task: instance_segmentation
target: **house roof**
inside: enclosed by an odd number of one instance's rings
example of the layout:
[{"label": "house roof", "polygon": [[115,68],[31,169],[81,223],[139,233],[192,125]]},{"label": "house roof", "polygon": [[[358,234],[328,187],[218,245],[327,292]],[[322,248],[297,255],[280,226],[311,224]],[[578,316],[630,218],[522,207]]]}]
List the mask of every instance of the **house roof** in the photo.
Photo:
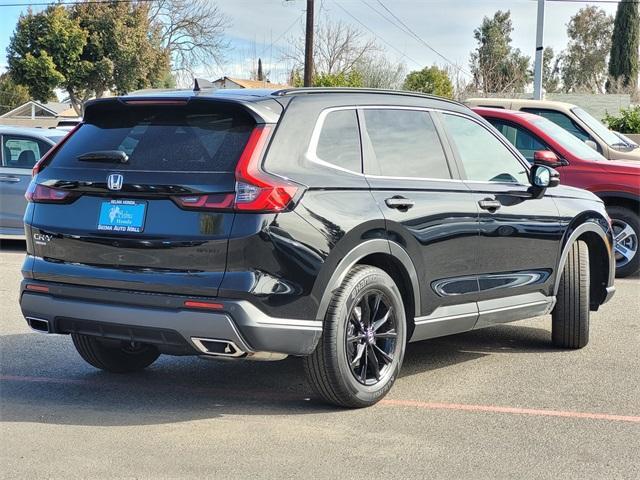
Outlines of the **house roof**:
[{"label": "house roof", "polygon": [[214,81],[217,82],[228,80],[235,83],[244,88],[254,89],[257,88],[262,89],[266,88],[273,89],[279,89],[288,88],[289,86],[284,84],[270,83],[272,82],[264,81],[252,80],[229,77],[226,76]]},{"label": "house roof", "polygon": [[29,107],[29,116],[30,114],[30,108],[32,104],[50,114],[53,117],[77,117],[77,115],[70,104],[59,102],[40,102],[33,100],[31,100],[11,110],[0,116],[0,118],[10,118],[16,116],[16,114],[27,107]]}]

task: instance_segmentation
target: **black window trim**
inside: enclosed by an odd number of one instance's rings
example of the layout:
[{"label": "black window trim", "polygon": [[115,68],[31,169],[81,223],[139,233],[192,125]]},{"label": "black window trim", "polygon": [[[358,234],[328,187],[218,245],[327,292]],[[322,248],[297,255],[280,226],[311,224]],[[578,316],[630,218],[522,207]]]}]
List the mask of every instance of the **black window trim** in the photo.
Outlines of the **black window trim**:
[{"label": "black window trim", "polygon": [[[461,117],[476,123],[483,128],[507,148],[521,165],[524,166],[527,172],[531,169],[531,165],[517,149],[493,127],[489,123],[489,128],[481,121],[469,115],[459,112],[444,110],[441,109],[437,111],[441,115],[446,114]],[[462,178],[465,183],[499,185],[512,187],[516,186],[529,188],[530,184],[506,182],[489,181],[469,180],[466,176],[466,172],[458,151],[453,140],[450,136],[448,131],[445,127],[445,132],[448,142],[453,150],[455,159]]]}]

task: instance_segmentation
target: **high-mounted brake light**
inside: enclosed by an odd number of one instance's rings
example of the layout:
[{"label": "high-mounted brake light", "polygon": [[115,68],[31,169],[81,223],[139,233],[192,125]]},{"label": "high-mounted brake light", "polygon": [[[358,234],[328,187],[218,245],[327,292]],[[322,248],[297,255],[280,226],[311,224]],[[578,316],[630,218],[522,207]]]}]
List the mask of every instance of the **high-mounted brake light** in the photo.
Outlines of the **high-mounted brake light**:
[{"label": "high-mounted brake light", "polygon": [[236,181],[235,210],[241,211],[279,212],[285,210],[295,197],[301,187],[294,183],[263,172],[260,168],[260,163],[268,140],[272,130],[272,126],[262,125],[254,128],[236,167],[235,175]]},{"label": "high-mounted brake light", "polygon": [[254,128],[238,161],[235,171],[235,193],[227,193],[179,196],[174,196],[173,199],[181,208],[199,210],[233,210],[243,212],[279,212],[287,209],[303,187],[297,184],[264,172],[260,168],[260,163],[272,130],[271,126],[261,125]]},{"label": "high-mounted brake light", "polygon": [[32,177],[35,177],[48,163],[53,156],[62,146],[80,127],[83,123],[79,123],[71,129],[59,142],[46,152],[34,166],[32,169]]},{"label": "high-mounted brake light", "polygon": [[24,195],[28,202],[39,203],[67,203],[76,198],[76,196],[73,192],[49,187],[36,183],[32,181]]}]

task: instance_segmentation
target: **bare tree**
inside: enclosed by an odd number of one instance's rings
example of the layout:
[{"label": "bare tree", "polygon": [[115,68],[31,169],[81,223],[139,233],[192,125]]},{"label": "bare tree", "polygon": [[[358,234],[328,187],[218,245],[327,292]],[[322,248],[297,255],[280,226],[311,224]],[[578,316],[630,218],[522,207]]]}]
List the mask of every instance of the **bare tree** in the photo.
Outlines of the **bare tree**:
[{"label": "bare tree", "polygon": [[400,62],[396,63],[392,61],[385,55],[381,51],[372,55],[366,54],[362,60],[355,66],[362,76],[363,86],[373,88],[398,89],[402,87],[403,81],[406,74],[406,65]]},{"label": "bare tree", "polygon": [[152,24],[156,29],[155,33],[163,46],[169,53],[172,63],[172,69],[178,78],[183,80],[193,76],[194,70],[219,66],[224,62],[224,51],[228,48],[228,44],[224,37],[224,33],[230,23],[228,19],[216,4],[207,0],[158,0],[151,3],[149,15]]},{"label": "bare tree", "polygon": [[[336,75],[350,73],[367,56],[373,54],[379,50],[374,41],[366,37],[364,33],[358,29],[341,21],[323,21],[316,28],[314,35],[314,60],[313,70],[315,74]],[[304,32],[300,37],[290,39],[290,50],[283,52],[282,60],[291,62],[294,70],[301,70],[304,66]]]}]

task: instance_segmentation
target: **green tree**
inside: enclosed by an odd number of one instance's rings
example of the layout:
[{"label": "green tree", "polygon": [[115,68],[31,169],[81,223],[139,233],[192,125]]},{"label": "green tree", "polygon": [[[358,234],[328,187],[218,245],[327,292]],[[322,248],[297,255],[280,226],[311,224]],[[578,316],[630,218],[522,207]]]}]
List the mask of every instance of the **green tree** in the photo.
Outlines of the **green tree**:
[{"label": "green tree", "polygon": [[[343,72],[337,73],[319,73],[314,76],[313,81],[313,86],[318,87],[363,87],[364,85],[362,76],[357,70],[352,70],[347,73]],[[291,75],[290,82],[292,86],[298,87],[302,87],[304,83],[300,70],[294,70]]]},{"label": "green tree", "polygon": [[613,19],[602,9],[592,6],[588,6],[581,9],[571,18],[567,28],[567,32],[569,39],[568,47],[563,54],[562,67],[562,78],[564,91],[577,92],[604,93],[604,87],[607,76],[607,58],[611,45],[611,38]]},{"label": "green tree", "polygon": [[556,58],[555,53],[552,47],[545,47],[543,54],[543,87],[546,92],[553,93],[557,92],[559,90],[560,82],[559,71],[560,73],[560,62],[561,58]]},{"label": "green tree", "polygon": [[25,103],[30,100],[29,90],[24,86],[16,83],[9,74],[6,72],[0,75],[0,115],[1,115]]},{"label": "green tree", "polygon": [[492,18],[484,17],[481,26],[474,30],[474,37],[478,44],[476,49],[470,56],[470,66],[476,88],[486,93],[522,92],[530,80],[530,58],[522,54],[520,50],[512,47],[510,34],[513,30],[510,11],[497,11]]},{"label": "green tree", "polygon": [[405,79],[403,86],[405,90],[415,91],[439,96],[449,98],[453,98],[454,88],[447,71],[441,69],[434,65],[430,67],[426,67],[421,70],[410,72]]},{"label": "green tree", "polygon": [[9,71],[14,79],[28,88],[32,97],[43,101],[53,96],[54,89],[59,88],[66,92],[74,109],[81,116],[84,102],[94,96],[98,97],[109,91],[120,94],[136,89],[167,85],[169,78],[169,54],[160,45],[156,30],[150,26],[148,5],[119,2],[98,4],[94,3],[77,4],[69,8],[60,5],[52,6],[39,13],[28,12],[20,17],[8,48]]},{"label": "green tree", "polygon": [[621,83],[622,88],[633,91],[637,87],[640,40],[640,11],[636,0],[623,0],[618,4],[614,24],[608,71],[612,81],[607,81],[607,91],[611,92],[616,90],[617,83]]}]

